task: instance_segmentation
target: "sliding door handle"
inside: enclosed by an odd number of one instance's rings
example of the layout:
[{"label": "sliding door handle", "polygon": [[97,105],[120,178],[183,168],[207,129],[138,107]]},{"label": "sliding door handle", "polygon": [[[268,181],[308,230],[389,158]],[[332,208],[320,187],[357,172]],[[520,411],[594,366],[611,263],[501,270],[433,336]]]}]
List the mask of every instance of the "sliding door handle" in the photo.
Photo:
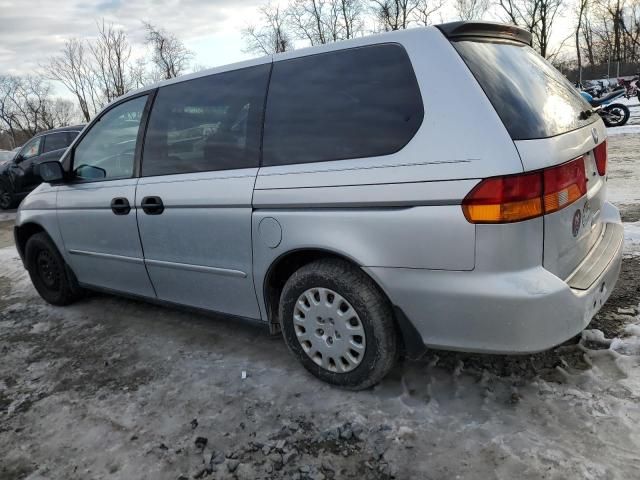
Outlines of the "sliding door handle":
[{"label": "sliding door handle", "polygon": [[142,199],[141,205],[143,212],[149,215],[158,215],[164,212],[164,206],[161,198],[157,196],[147,196]]}]

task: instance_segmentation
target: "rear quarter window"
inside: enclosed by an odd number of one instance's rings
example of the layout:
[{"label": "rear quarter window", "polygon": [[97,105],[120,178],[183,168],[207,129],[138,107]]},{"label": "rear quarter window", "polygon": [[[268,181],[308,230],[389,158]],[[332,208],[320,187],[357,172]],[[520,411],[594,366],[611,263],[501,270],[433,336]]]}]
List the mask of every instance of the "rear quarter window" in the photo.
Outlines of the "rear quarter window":
[{"label": "rear quarter window", "polygon": [[263,165],[279,165],[316,162],[386,155],[398,151],[408,143],[421,125],[424,114],[423,104],[418,85],[411,63],[403,47],[396,44],[382,44],[338,51],[281,61],[274,63],[266,110],[263,150]]},{"label": "rear quarter window", "polygon": [[481,86],[514,140],[524,140],[550,137],[577,129],[596,121],[599,115],[582,118],[582,112],[591,108],[569,81],[556,69],[530,47],[521,43],[495,40],[475,39],[471,40],[457,40],[452,43]]}]

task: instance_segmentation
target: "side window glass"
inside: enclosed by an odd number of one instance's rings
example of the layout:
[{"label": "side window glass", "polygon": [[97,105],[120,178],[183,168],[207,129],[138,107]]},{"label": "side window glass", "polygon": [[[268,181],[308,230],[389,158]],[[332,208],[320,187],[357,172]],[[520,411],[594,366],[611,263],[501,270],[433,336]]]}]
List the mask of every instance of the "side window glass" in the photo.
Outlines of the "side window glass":
[{"label": "side window glass", "polygon": [[69,131],[71,132],[67,132],[67,146],[71,145],[72,141],[73,142],[80,132],[76,131]]},{"label": "side window glass", "polygon": [[33,139],[24,146],[20,153],[22,160],[25,160],[33,157],[39,154],[40,143],[41,143],[43,137],[38,137]]},{"label": "side window glass", "polygon": [[258,167],[262,116],[270,65],[261,65],[240,70],[222,73],[183,82],[160,88],[155,99],[146,135],[142,165],[142,176],[148,176]]},{"label": "side window glass", "polygon": [[69,144],[67,140],[67,132],[61,132],[59,133],[55,133],[44,136],[44,140],[43,153],[45,153],[66,148]]},{"label": "side window glass", "polygon": [[265,119],[263,165],[282,165],[359,158],[392,154],[404,147],[413,137],[422,123],[424,111],[420,90],[409,58],[404,48],[396,44],[380,44],[274,62]]},{"label": "side window glass", "polygon": [[92,127],[74,149],[73,160],[73,170],[76,177],[84,180],[126,178],[132,177],[133,171],[136,142],[145,105],[147,100],[147,96],[142,96],[118,105],[107,112]]}]

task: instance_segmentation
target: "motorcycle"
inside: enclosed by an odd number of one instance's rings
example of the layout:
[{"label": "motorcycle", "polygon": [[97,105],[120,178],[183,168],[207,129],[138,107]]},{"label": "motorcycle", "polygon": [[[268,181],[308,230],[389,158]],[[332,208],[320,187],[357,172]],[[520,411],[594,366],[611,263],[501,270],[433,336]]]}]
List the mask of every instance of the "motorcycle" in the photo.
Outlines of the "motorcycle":
[{"label": "motorcycle", "polygon": [[629,99],[634,96],[637,96],[640,102],[640,86],[638,82],[640,81],[640,73],[630,80],[626,80],[622,78],[618,78],[618,86],[626,89],[625,96],[628,100]]},{"label": "motorcycle", "polygon": [[593,108],[592,111],[596,111],[599,113],[607,127],[614,127],[626,124],[630,116],[630,111],[628,107],[620,103],[611,103],[615,100],[625,95],[626,90],[623,88],[619,88],[605,96],[597,99],[590,94],[584,91],[579,92],[588,101]]},{"label": "motorcycle", "polygon": [[605,82],[601,80],[597,81],[592,80],[588,82],[583,88],[577,87],[581,89],[580,90],[584,91],[589,94],[594,98],[598,98],[608,93],[609,90],[608,81],[606,85]]}]

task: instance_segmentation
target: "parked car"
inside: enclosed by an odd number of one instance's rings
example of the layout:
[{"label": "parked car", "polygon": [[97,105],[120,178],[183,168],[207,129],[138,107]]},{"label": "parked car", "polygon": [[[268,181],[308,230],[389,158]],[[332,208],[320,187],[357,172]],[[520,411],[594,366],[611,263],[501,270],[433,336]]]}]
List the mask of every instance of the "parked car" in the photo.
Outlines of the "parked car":
[{"label": "parked car", "polygon": [[0,166],[1,166],[7,163],[11,160],[12,160],[15,155],[15,152],[11,151],[4,150],[0,150]]},{"label": "parked car", "polygon": [[24,197],[41,183],[40,177],[37,173],[37,167],[41,162],[59,160],[67,148],[82,129],[84,125],[78,125],[50,130],[39,133],[30,140],[22,147],[11,152],[11,156],[4,163],[0,157],[0,209],[14,208],[20,201]]},{"label": "parked car", "polygon": [[290,350],[311,373],[328,382],[354,390],[371,386],[385,376],[399,355],[418,356],[426,347],[480,352],[525,353],[547,349],[580,333],[610,295],[620,271],[623,233],[618,210],[606,200],[606,130],[601,120],[566,79],[530,47],[531,34],[514,26],[458,22],[356,39],[277,55],[181,77],[127,95],[107,106],[73,143],[60,162],[44,162],[39,170],[46,182],[25,199],[17,215],[15,241],[34,285],[43,298],[54,305],[69,305],[87,288],[130,295],[166,304],[176,304],[257,320],[282,333]]}]

